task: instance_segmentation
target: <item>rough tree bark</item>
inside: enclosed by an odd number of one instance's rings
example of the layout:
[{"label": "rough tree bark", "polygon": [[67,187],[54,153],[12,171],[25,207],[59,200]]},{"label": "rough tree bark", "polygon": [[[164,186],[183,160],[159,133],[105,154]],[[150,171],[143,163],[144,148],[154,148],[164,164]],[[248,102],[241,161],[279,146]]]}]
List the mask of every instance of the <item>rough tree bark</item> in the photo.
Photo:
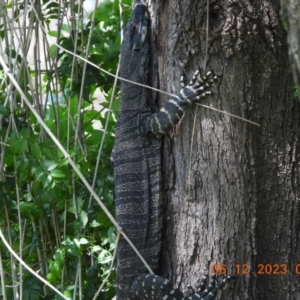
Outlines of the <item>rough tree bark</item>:
[{"label": "rough tree bark", "polygon": [[[164,164],[165,210],[163,244],[161,262],[162,274],[183,290],[188,283],[196,286],[203,274],[210,271],[212,264],[225,264],[230,274],[237,273],[237,263],[247,275],[237,274],[237,281],[222,293],[222,299],[274,299],[300,299],[300,269],[295,270],[296,265],[300,264],[299,167],[300,110],[298,101],[293,96],[293,81],[289,62],[286,35],[281,25],[279,0],[262,0],[258,1],[242,0],[209,1],[209,29],[207,70],[211,69],[222,77],[219,85],[215,86],[213,95],[202,103],[259,123],[261,128],[201,107],[188,109],[182,123],[164,141]],[[176,95],[180,89],[180,75],[183,70],[189,78],[199,65],[202,72],[205,64],[207,5],[205,0],[149,0],[152,23],[152,85]],[[167,96],[153,94],[160,105],[168,100]],[[285,265],[289,271],[285,275]]]}]

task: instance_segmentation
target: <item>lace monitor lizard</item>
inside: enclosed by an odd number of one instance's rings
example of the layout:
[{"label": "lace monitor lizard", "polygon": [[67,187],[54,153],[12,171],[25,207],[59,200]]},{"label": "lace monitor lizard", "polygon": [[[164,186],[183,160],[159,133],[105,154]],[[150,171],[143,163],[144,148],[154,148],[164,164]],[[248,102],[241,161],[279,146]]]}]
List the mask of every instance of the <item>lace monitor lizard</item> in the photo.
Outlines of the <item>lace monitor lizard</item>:
[{"label": "lace monitor lizard", "polygon": [[[122,80],[121,85],[121,99],[118,122],[116,127],[115,142],[113,154],[116,204],[116,217],[117,221],[153,270],[157,269],[161,242],[162,220],[161,185],[161,135],[172,129],[180,120],[186,108],[200,99],[210,94],[209,88],[217,78],[209,72],[201,79],[198,70],[188,85],[182,88],[177,98],[169,100],[156,114],[150,111],[148,100],[148,89]],[[173,299],[185,299],[182,292],[174,287],[165,278],[150,274],[125,239],[121,237],[117,251],[117,300],[134,299],[158,299],[162,300]],[[134,7],[131,18],[124,31],[121,55],[120,76],[131,81],[143,84],[147,84],[149,68],[148,14],[146,5],[140,1]],[[214,278],[207,289],[202,279],[200,291],[191,295],[187,299],[213,299],[218,289],[223,287],[230,277],[226,277],[222,282],[215,284]]]}]

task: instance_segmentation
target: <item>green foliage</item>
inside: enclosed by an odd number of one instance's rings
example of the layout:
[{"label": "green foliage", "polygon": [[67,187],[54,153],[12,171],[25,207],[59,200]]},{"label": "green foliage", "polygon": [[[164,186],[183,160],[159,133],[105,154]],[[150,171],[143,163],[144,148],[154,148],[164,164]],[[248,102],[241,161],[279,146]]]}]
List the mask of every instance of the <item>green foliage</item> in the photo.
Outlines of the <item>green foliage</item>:
[{"label": "green foliage", "polygon": [[28,287],[25,289],[24,290],[23,296],[23,300],[40,300],[43,294],[42,286],[39,281],[35,277],[30,275],[31,276],[26,277],[24,281],[24,286]]},{"label": "green foliage", "polygon": [[[36,118],[23,102],[20,95],[4,75],[0,67],[0,151],[0,202],[2,207],[1,230],[12,247],[30,267],[44,277],[67,297],[79,299],[92,299],[108,273],[115,244],[115,228],[96,202],[90,199],[89,193],[58,148],[41,127]],[[97,175],[94,189],[109,210],[114,213],[114,181],[110,157],[114,141],[114,131],[119,99],[115,99],[112,106],[112,114],[108,114],[109,101],[111,97],[114,78],[108,76],[96,68],[89,65],[84,70],[84,62],[54,45],[48,46],[47,58],[53,67],[41,73],[33,66],[29,66],[18,48],[13,45],[6,45],[6,60],[24,93],[36,108],[46,124],[67,151],[90,184],[92,184],[95,170]],[[78,20],[71,27],[66,23],[61,23],[57,30],[49,29],[51,20],[56,20],[63,8],[69,8],[70,1],[66,1],[59,6],[59,1],[42,0],[43,9],[39,17],[50,36],[57,38],[57,44],[82,57],[87,57],[89,61],[112,73],[116,72],[119,57],[120,43],[120,15],[118,1],[104,1],[86,20]],[[0,242],[0,253],[5,272],[0,270],[0,280],[4,280],[6,291],[0,290],[0,298],[15,299],[15,281],[22,284],[22,299],[62,299],[50,289],[19,265],[11,256],[10,252]],[[33,25],[40,21],[29,7],[25,10],[25,4],[15,4],[14,17],[16,22],[24,12]],[[114,273],[101,291],[100,299],[111,299],[114,295]],[[106,97],[102,105],[101,113],[92,106],[97,88]],[[7,41],[7,29],[0,23],[0,34],[1,42]],[[99,168],[95,169],[100,143],[104,137]],[[129,18],[130,8],[124,8],[124,22]],[[83,17],[80,6],[74,4],[74,11]],[[35,95],[41,91],[46,101],[42,102]],[[14,7],[11,2],[5,6],[7,10]],[[92,31],[89,48],[87,48],[91,27]],[[107,133],[103,130],[108,119]],[[129,5],[132,1],[128,0],[122,2]],[[19,284],[16,288],[20,293]]]}]

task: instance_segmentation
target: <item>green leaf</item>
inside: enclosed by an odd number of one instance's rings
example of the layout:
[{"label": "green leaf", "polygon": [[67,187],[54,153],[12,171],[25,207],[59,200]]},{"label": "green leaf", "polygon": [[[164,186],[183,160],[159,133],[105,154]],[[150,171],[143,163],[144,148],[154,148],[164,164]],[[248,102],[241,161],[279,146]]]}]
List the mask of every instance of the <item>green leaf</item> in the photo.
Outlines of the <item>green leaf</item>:
[{"label": "green leaf", "polygon": [[60,280],[61,276],[61,269],[59,263],[58,263],[55,261],[50,261],[49,268],[50,274],[47,275],[47,279],[52,283],[54,284]]},{"label": "green leaf", "polygon": [[88,222],[88,216],[86,212],[82,210],[81,209],[80,216],[81,222],[83,225],[84,228]]},{"label": "green leaf", "polygon": [[48,31],[48,35],[52,36],[53,37],[57,37],[57,31]]},{"label": "green leaf", "polygon": [[89,241],[85,238],[81,237],[83,238],[80,238],[79,242],[82,246],[83,245],[89,244]]},{"label": "green leaf", "polygon": [[28,128],[22,128],[20,132],[21,137],[25,138],[23,139],[28,139],[30,135],[30,132]]},{"label": "green leaf", "polygon": [[45,169],[43,169],[40,167],[36,167],[32,168],[31,172],[35,175],[36,181],[41,181],[41,179],[43,176],[47,176],[47,175],[44,170]]},{"label": "green leaf", "polygon": [[[44,173],[42,177],[41,176],[41,181],[43,185],[45,188],[49,186],[52,182],[52,176],[50,175],[48,175]],[[50,188],[52,187],[51,185]]]},{"label": "green leaf", "polygon": [[79,241],[76,239],[74,239],[72,243],[69,246],[67,250],[67,252],[73,256],[77,257],[81,255],[81,247]]},{"label": "green leaf", "polygon": [[11,151],[14,154],[19,154],[24,153],[27,148],[28,143],[26,139],[23,139],[19,140],[10,140],[9,145],[10,143]]},{"label": "green leaf", "polygon": [[62,178],[66,177],[62,170],[58,169],[54,169],[51,173],[51,176],[55,178]]},{"label": "green leaf", "polygon": [[64,264],[65,259],[64,258],[64,254],[62,250],[61,249],[57,249],[54,256],[55,261],[62,267]]},{"label": "green leaf", "polygon": [[32,194],[29,192],[24,195],[24,200],[25,198],[27,202],[29,202],[33,200]]},{"label": "green leaf", "polygon": [[19,207],[20,207],[21,214],[23,214],[25,218],[30,219],[31,219],[32,216],[36,218],[40,218],[42,215],[42,211],[36,204],[32,203],[21,202]]},{"label": "green leaf", "polygon": [[102,249],[102,250],[98,256],[98,263],[102,264],[106,264],[112,261],[112,257],[110,252],[108,250]]},{"label": "green leaf", "polygon": [[99,252],[103,250],[102,249],[99,245],[94,245],[96,246],[91,247],[90,252],[91,250],[91,253]]},{"label": "green leaf", "polygon": [[101,226],[102,225],[95,220],[94,220],[90,223],[90,227],[94,227],[93,228]]},{"label": "green leaf", "polygon": [[45,160],[44,162],[43,160],[43,165],[48,172],[49,172],[55,169],[58,165],[59,164],[53,161]]},{"label": "green leaf", "polygon": [[41,157],[42,154],[41,151],[39,144],[35,143],[31,143],[29,144],[31,153],[33,157],[37,159]]},{"label": "green leaf", "polygon": [[72,291],[66,290],[63,292],[64,296],[65,296],[71,300],[73,296],[73,295]]},{"label": "green leaf", "polygon": [[108,233],[109,243],[114,244],[116,239],[116,228],[112,226],[112,228],[111,226],[108,230]]},{"label": "green leaf", "polygon": [[66,31],[68,33],[70,33],[70,25],[64,24],[61,25],[61,30]]}]

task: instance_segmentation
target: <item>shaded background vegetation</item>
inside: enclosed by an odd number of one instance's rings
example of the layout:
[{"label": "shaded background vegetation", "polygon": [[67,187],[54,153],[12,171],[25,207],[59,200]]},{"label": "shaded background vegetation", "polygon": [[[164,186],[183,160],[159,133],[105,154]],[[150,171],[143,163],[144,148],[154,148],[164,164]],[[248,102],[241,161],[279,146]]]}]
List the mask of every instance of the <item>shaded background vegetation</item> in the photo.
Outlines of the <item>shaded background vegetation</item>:
[{"label": "shaded background vegetation", "polygon": [[[114,139],[113,135],[119,99],[118,88],[113,92],[114,78],[105,74],[71,54],[64,51],[58,45],[84,58],[107,71],[115,73],[118,65],[121,35],[120,30],[120,15],[126,22],[131,12],[130,0],[123,1],[124,6],[120,6],[118,1],[102,1],[90,15],[74,1],[43,1],[29,2],[4,1],[0,6],[0,18],[1,56],[27,97],[47,125],[76,163],[80,170],[110,211],[114,212],[113,193],[114,186],[110,156]],[[108,218],[92,198],[57,146],[47,135],[27,106],[11,81],[6,75],[1,64],[0,72],[0,202],[2,210],[0,217],[1,232],[12,248],[29,266],[68,297],[75,299],[92,299],[108,273],[114,248],[115,230]],[[0,299],[62,299],[21,266],[0,240]],[[114,294],[113,273],[101,292],[101,299],[111,299]]]}]

